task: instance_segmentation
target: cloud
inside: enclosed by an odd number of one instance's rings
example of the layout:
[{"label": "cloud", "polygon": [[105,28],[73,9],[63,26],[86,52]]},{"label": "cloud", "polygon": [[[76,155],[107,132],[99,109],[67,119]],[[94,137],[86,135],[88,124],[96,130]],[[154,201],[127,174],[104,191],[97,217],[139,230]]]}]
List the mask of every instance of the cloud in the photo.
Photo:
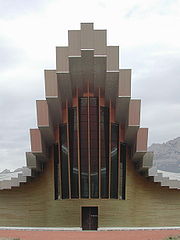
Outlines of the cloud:
[{"label": "cloud", "polygon": [[15,66],[25,58],[25,53],[22,49],[17,47],[10,39],[6,38],[5,38],[2,36],[0,36],[0,56],[1,62],[0,67],[0,71],[7,71],[7,69],[8,69]]},{"label": "cloud", "polygon": [[128,9],[125,15],[126,18],[135,18],[133,19],[149,17],[153,15],[171,15],[177,13],[178,13],[178,5],[180,5],[180,4],[179,0],[159,0],[143,1],[139,0],[141,1],[136,1],[136,2],[133,6]]},{"label": "cloud", "polygon": [[5,0],[7,1],[1,0],[0,1],[0,19],[2,18],[6,19],[10,19],[18,17],[20,15],[24,15],[29,14],[32,12],[43,10],[46,5],[47,5],[49,1],[47,0],[33,0],[29,1],[19,0],[13,0],[13,2],[10,0]]}]

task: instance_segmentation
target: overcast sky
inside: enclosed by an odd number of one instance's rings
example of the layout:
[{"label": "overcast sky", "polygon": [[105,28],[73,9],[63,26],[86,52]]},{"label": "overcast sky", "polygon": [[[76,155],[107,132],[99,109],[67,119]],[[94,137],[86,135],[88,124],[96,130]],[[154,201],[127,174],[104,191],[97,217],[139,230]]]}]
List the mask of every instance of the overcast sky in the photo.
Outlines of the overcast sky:
[{"label": "overcast sky", "polygon": [[149,127],[149,146],[153,143],[161,143],[180,136],[180,32],[180,0],[92,0],[88,1],[80,0],[33,0],[29,1],[21,0],[0,0],[0,171],[6,168],[13,169],[25,165],[25,152],[30,150],[29,128],[36,128],[36,118],[35,99],[44,99],[44,69],[55,69],[55,46],[67,46],[67,30],[72,29],[80,29],[80,22],[94,22],[94,29],[107,29],[109,45],[120,45],[120,68],[132,68],[132,97],[142,99],[141,116],[141,127]]}]

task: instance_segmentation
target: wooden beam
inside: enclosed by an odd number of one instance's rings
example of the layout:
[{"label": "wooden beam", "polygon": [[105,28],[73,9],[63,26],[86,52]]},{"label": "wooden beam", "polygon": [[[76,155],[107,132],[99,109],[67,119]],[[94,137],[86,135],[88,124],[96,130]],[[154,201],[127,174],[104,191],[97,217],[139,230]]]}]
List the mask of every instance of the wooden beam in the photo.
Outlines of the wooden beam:
[{"label": "wooden beam", "polygon": [[79,198],[81,198],[81,183],[80,168],[80,133],[79,128],[80,130],[79,125],[79,91],[77,88],[76,92],[77,102],[77,137],[78,153],[78,182],[79,186],[78,184],[79,188]]},{"label": "wooden beam", "polygon": [[90,106],[89,91],[89,81],[88,84],[88,171],[89,187],[89,198],[91,198],[91,178],[90,173],[91,175],[91,170],[90,155]]},{"label": "wooden beam", "polygon": [[109,102],[109,190],[108,195],[109,193],[109,199],[110,197],[111,183],[111,99]]},{"label": "wooden beam", "polygon": [[99,122],[99,129],[98,127],[99,133],[99,198],[101,198],[101,109],[100,100],[101,94],[100,89],[99,87],[98,96],[98,108],[99,120],[98,118]]},{"label": "wooden beam", "polygon": [[69,143],[69,123],[68,108],[68,102],[66,99],[66,112],[67,126],[67,142],[68,156],[68,174],[69,188],[69,197],[71,200],[71,183],[70,179],[71,181],[70,170],[70,153],[69,148],[70,150],[69,146],[70,148]]}]

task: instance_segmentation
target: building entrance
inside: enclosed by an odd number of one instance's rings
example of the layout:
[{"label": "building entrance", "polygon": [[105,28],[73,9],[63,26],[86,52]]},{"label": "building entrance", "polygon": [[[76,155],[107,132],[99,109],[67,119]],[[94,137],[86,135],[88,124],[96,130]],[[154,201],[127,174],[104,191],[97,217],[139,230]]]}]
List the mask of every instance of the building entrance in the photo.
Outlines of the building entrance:
[{"label": "building entrance", "polygon": [[82,207],[82,230],[97,230],[98,226],[98,207]]}]

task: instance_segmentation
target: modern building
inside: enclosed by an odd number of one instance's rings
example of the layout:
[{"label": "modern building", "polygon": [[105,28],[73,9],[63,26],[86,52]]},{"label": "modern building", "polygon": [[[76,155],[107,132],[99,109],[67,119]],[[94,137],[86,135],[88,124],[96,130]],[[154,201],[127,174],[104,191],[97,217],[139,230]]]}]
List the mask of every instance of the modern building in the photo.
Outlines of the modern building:
[{"label": "modern building", "polygon": [[159,182],[165,181],[163,177],[156,174],[152,167],[153,153],[147,151],[148,128],[140,128],[140,100],[131,99],[131,69],[119,69],[119,46],[107,46],[106,30],[94,30],[92,23],[83,23],[80,30],[69,30],[68,35],[68,47],[56,47],[56,70],[45,70],[45,86],[46,100],[37,100],[37,121],[38,129],[30,129],[31,143],[31,152],[27,152],[27,167],[22,169],[18,176],[7,178],[0,182],[0,226],[47,227],[58,227],[94,230],[98,229],[118,227],[149,227],[178,226],[180,217],[180,182],[166,178],[165,188]]}]

